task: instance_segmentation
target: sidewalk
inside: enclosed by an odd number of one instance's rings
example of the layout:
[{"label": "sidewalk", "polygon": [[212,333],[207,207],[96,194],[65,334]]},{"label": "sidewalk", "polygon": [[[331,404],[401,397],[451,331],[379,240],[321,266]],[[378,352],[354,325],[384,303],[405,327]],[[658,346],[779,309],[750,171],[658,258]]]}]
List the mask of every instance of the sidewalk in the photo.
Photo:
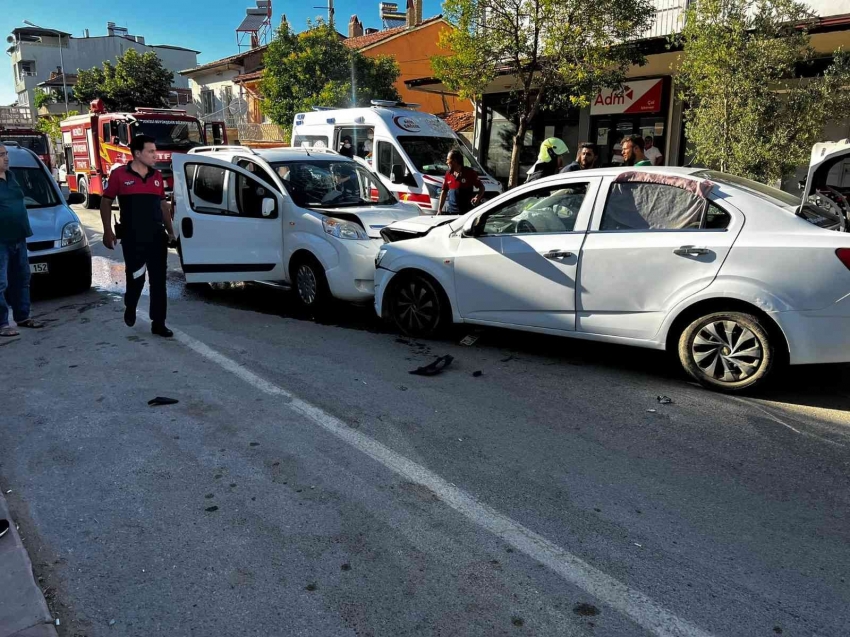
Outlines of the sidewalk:
[{"label": "sidewalk", "polygon": [[31,563],[26,549],[23,545],[8,508],[4,495],[0,491],[0,519],[8,519],[11,528],[0,540],[0,637],[57,637],[50,612],[41,590],[34,580]]}]

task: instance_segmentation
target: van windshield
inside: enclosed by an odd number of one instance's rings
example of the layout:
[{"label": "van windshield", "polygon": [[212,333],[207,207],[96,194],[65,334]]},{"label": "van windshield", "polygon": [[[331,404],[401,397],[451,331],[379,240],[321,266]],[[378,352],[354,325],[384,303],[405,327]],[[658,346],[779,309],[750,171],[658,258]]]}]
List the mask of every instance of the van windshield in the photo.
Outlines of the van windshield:
[{"label": "van windshield", "polygon": [[15,167],[10,169],[23,191],[26,209],[53,207],[59,205],[59,200],[51,180],[45,171],[40,168],[27,168]]},{"label": "van windshield", "polygon": [[404,135],[398,137],[398,141],[413,163],[416,169],[423,174],[442,177],[449,170],[445,160],[449,152],[453,149],[459,149],[464,158],[464,165],[475,169],[481,176],[485,172],[461,141],[456,139],[447,137],[421,136],[412,136]]},{"label": "van windshield", "polygon": [[396,199],[373,173],[352,161],[291,161],[289,162],[274,162],[270,164],[277,173],[296,205],[308,208],[336,208],[369,205],[390,205],[398,203]]},{"label": "van windshield", "polygon": [[131,127],[131,137],[141,134],[147,135],[154,138],[157,150],[180,150],[187,151],[192,148],[204,145],[204,139],[198,122],[179,120],[137,120]]}]

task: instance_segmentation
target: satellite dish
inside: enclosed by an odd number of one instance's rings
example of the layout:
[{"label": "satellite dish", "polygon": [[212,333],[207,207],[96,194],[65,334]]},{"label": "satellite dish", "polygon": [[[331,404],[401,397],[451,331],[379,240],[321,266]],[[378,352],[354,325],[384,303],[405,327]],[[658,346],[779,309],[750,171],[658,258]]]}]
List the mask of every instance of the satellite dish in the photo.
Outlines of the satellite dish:
[{"label": "satellite dish", "polygon": [[243,98],[237,97],[232,99],[230,103],[227,108],[228,112],[233,115],[242,115],[247,113],[247,101]]},{"label": "satellite dish", "polygon": [[10,35],[6,38],[7,43],[12,44],[15,42],[14,36]]}]

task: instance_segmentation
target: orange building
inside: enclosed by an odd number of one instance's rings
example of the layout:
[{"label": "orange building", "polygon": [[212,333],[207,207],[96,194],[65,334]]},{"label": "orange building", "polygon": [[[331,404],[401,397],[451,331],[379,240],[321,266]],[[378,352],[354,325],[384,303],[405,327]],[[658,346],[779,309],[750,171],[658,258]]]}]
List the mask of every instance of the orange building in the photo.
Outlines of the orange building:
[{"label": "orange building", "polygon": [[362,23],[355,14],[349,21],[349,36],[343,43],[369,57],[377,57],[383,55],[394,57],[400,69],[400,75],[395,85],[403,101],[422,104],[420,111],[439,114],[455,111],[472,112],[472,103],[450,94],[443,95],[413,91],[404,84],[406,80],[433,76],[431,57],[450,54],[445,49],[441,49],[438,44],[441,32],[452,27],[440,16],[422,20],[422,0],[408,0],[407,8],[404,25],[378,31],[369,28],[365,33]]}]

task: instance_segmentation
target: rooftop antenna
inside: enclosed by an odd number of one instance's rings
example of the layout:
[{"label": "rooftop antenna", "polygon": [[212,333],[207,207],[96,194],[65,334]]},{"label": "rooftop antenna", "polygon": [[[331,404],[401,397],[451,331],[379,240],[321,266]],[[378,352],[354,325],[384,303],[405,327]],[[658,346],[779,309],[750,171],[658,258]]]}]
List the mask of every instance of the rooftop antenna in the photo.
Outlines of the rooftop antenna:
[{"label": "rooftop antenna", "polygon": [[237,36],[237,45],[240,52],[244,46],[251,49],[268,44],[271,32],[272,0],[256,0],[256,7],[246,9],[246,15],[242,22],[236,30]]},{"label": "rooftop antenna", "polygon": [[334,24],[334,17],[335,13],[334,4],[334,0],[328,0],[328,5],[315,6],[312,8],[327,9],[328,13],[328,21],[329,25],[333,28]]}]

